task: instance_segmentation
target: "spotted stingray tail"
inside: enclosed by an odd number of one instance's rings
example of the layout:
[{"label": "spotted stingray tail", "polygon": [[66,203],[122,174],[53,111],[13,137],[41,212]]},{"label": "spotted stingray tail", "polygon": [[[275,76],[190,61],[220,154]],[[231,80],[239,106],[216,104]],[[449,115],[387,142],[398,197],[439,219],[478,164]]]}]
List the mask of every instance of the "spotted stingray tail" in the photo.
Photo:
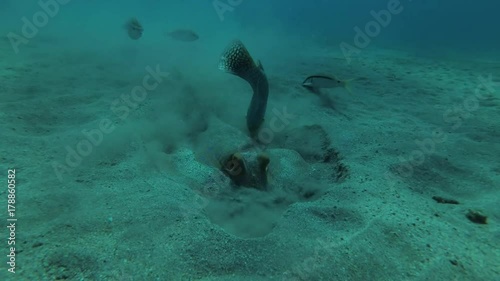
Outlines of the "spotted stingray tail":
[{"label": "spotted stingray tail", "polygon": [[224,71],[238,76],[246,80],[248,79],[247,75],[251,69],[252,70],[257,67],[253,59],[246,48],[241,41],[235,40],[230,44],[223,53],[220,59],[218,67],[219,69]]},{"label": "spotted stingray tail", "polygon": [[256,136],[261,125],[263,123],[266,110],[269,91],[269,86],[267,77],[263,70],[262,64],[256,64],[250,55],[248,51],[241,41],[237,40],[231,42],[222,54],[219,64],[219,69],[232,74],[238,76],[248,82],[252,88],[253,94],[250,104],[248,108],[246,117],[247,121],[247,127],[252,137]]}]

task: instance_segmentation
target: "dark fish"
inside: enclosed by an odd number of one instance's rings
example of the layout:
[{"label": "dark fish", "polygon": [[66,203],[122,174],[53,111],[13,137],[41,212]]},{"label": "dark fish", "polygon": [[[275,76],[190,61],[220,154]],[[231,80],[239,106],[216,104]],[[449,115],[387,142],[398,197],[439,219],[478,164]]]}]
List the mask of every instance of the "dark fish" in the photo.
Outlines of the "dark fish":
[{"label": "dark fish", "polygon": [[326,88],[333,88],[342,87],[346,89],[350,94],[352,91],[349,83],[353,80],[340,80],[334,76],[322,75],[313,75],[306,78],[302,84],[302,86],[316,93],[319,89]]},{"label": "dark fish", "polygon": [[180,29],[169,32],[166,32],[165,35],[170,37],[173,39],[180,41],[187,42],[196,41],[199,37],[196,33],[191,30],[183,29]]},{"label": "dark fish", "polygon": [[134,40],[138,40],[142,35],[143,31],[143,28],[136,18],[133,18],[126,22],[125,27],[130,38]]},{"label": "dark fish", "polygon": [[235,40],[225,50],[222,55],[218,65],[219,69],[240,77],[249,83],[253,90],[253,94],[251,102],[247,111],[247,127],[252,137],[255,136],[264,120],[267,104],[269,89],[267,77],[261,64],[260,63],[256,64],[246,48],[241,41]]}]

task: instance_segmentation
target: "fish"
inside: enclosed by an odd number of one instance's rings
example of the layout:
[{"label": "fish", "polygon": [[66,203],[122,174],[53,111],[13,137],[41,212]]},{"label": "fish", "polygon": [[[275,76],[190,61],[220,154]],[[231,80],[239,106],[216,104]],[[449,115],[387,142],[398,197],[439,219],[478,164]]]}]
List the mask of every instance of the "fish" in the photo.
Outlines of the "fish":
[{"label": "fish", "polygon": [[247,129],[249,130],[251,137],[255,137],[257,134],[263,122],[267,106],[269,91],[269,83],[263,67],[259,60],[256,64],[244,44],[239,40],[233,40],[226,48],[222,54],[218,66],[219,69],[226,72],[237,76],[249,83],[253,91],[253,95],[247,111],[246,120]]},{"label": "fish", "polygon": [[124,26],[124,27],[127,31],[128,34],[130,38],[134,40],[138,40],[141,37],[144,30],[142,26],[136,18],[132,18],[126,22]]},{"label": "fish", "polygon": [[189,42],[195,41],[199,39],[199,37],[194,31],[186,29],[179,29],[169,32],[165,32],[165,35],[174,39],[178,41]]},{"label": "fish", "polygon": [[349,93],[353,92],[349,83],[355,79],[343,80],[339,79],[334,76],[326,75],[312,75],[307,77],[302,84],[302,86],[316,93],[317,93],[319,89],[326,88],[336,88],[341,87],[346,89]]}]

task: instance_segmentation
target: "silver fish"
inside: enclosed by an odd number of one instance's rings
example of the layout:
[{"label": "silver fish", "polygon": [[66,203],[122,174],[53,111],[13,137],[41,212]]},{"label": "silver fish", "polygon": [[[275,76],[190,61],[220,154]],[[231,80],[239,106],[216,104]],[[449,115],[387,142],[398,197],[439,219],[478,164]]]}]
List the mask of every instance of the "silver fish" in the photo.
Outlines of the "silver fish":
[{"label": "silver fish", "polygon": [[194,31],[185,29],[179,29],[170,32],[166,32],[165,35],[179,41],[187,42],[196,41],[199,37]]},{"label": "silver fish", "polygon": [[343,80],[339,79],[334,76],[324,75],[313,75],[306,78],[302,84],[302,86],[316,93],[319,89],[326,88],[334,88],[341,87],[345,88],[348,92],[352,92],[349,84],[352,80]]}]

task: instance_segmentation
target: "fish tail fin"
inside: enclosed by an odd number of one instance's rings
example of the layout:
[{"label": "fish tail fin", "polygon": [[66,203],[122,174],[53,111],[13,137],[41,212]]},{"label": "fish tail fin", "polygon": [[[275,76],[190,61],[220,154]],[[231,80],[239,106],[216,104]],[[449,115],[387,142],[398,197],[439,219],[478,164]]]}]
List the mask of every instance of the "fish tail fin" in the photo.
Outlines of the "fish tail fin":
[{"label": "fish tail fin", "polygon": [[235,40],[229,45],[223,53],[218,64],[218,68],[223,71],[236,75],[246,80],[246,75],[248,72],[256,67],[256,65],[253,59],[246,48],[241,41]]}]

